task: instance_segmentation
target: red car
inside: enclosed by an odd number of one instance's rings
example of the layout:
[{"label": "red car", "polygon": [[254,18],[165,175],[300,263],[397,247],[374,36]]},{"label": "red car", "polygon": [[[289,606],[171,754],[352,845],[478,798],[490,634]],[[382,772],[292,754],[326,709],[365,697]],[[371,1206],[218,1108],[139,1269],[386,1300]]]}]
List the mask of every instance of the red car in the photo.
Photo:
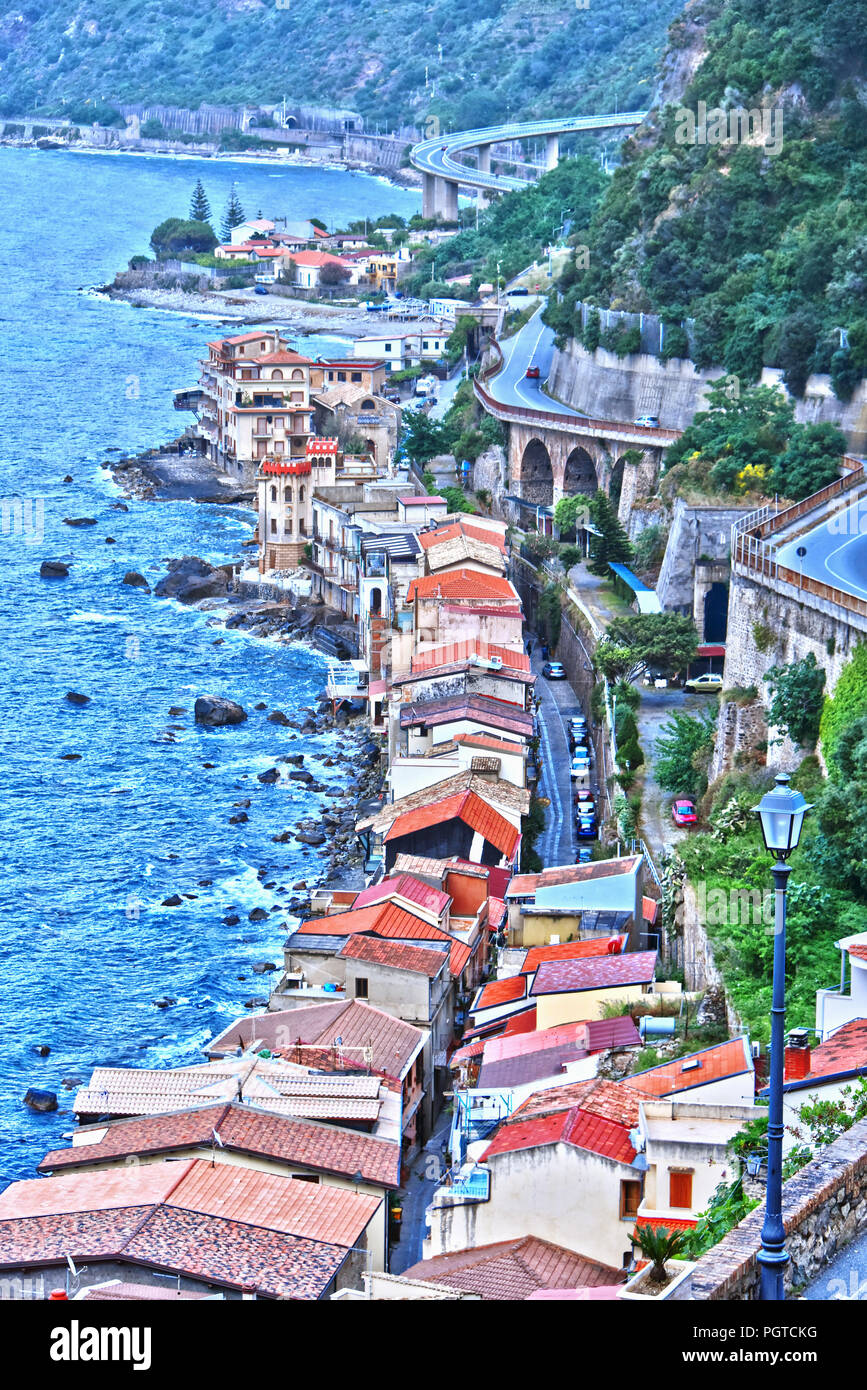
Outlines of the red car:
[{"label": "red car", "polygon": [[531,379],[540,379],[540,370],[538,366],[529,366],[526,371],[526,378]]},{"label": "red car", "polygon": [[698,821],[694,804],[691,800],[683,799],[676,800],[672,807],[672,816],[675,823],[679,826],[686,826],[693,825]]}]

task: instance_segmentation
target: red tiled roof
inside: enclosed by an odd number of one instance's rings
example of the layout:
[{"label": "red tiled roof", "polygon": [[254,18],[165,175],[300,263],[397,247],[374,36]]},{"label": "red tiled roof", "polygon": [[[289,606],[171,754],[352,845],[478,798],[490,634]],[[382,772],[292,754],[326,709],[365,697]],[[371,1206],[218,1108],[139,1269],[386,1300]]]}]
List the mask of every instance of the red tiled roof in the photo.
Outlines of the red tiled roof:
[{"label": "red tiled roof", "polygon": [[522,975],[496,980],[484,985],[478,992],[469,1011],[473,1014],[525,998],[527,981]]},{"label": "red tiled roof", "polygon": [[867,961],[867,944],[853,943],[846,948],[850,956],[853,956],[857,959]]},{"label": "red tiled roof", "polygon": [[403,1278],[427,1281],[479,1294],[483,1300],[521,1301],[540,1289],[561,1290],[615,1285],[623,1282],[624,1273],[589,1260],[572,1251],[532,1236],[480,1246],[469,1250],[436,1256],[412,1266],[404,1271]]},{"label": "red tiled roof", "polygon": [[482,1157],[483,1162],[498,1154],[560,1142],[590,1151],[624,1164],[631,1163],[636,1154],[628,1132],[638,1123],[638,1105],[642,1097],[622,1084],[594,1078],[588,1081],[547,1089],[533,1094],[500,1126]]},{"label": "red tiled roof", "polygon": [[544,962],[538,968],[530,991],[532,995],[541,995],[623,987],[631,985],[650,983],[654,979],[657,951],[627,953],[613,957]]},{"label": "red tiled roof", "polygon": [[501,899],[491,896],[488,899],[488,926],[491,931],[498,931],[506,917],[507,911],[505,902]]},{"label": "red tiled roof", "polygon": [[[623,953],[627,939],[626,934],[612,938],[602,937],[581,941],[563,943],[555,945],[532,947],[527,952],[520,970],[522,974],[534,973],[542,963],[578,959],[586,959]],[[616,951],[609,948],[611,941],[618,943]]]},{"label": "red tiled roof", "polygon": [[349,937],[338,954],[343,958],[357,959],[434,978],[444,969],[449,969],[448,952],[429,949],[391,940],[385,940],[374,936],[354,935]]},{"label": "red tiled roof", "polygon": [[494,530],[476,526],[460,521],[419,534],[418,539],[423,549],[427,550],[444,542],[453,540],[463,535],[484,543],[492,545],[505,554],[506,548],[504,537]]},{"label": "red tiled roof", "polygon": [[420,1029],[359,1000],[339,1000],[334,1003],[296,1007],[283,1011],[253,1015],[237,1021],[216,1038],[207,1048],[209,1055],[225,1055],[255,1044],[293,1060],[294,1044],[299,1043],[305,1047],[301,1060],[310,1064],[309,1047],[322,1049],[322,1065],[335,1068],[330,1056],[341,1037],[346,1059],[337,1069],[364,1070],[362,1049],[370,1048],[372,1053],[371,1071],[398,1081],[419,1051],[425,1036]]},{"label": "red tiled roof", "polygon": [[386,843],[454,819],[460,819],[510,859],[515,855],[521,833],[507,820],[472,791],[462,791],[426,806],[405,813],[394,820],[384,838]]},{"label": "red tiled roof", "polygon": [[716,1045],[638,1073],[628,1078],[630,1086],[649,1095],[664,1097],[716,1081],[753,1071],[753,1066],[746,1039],[742,1037]]},{"label": "red tiled roof", "polygon": [[[499,658],[506,669],[530,673],[530,658],[522,651],[498,645],[490,645],[477,638],[443,644],[412,656],[412,671],[418,673],[437,668],[442,666],[468,663],[472,656],[477,655],[484,660]],[[496,670],[489,673],[496,675]]]},{"label": "red tiled roof", "polygon": [[486,1046],[486,1039],[481,1037],[461,1047],[454,1052],[449,1060],[450,1067],[456,1066],[477,1056],[481,1056]]},{"label": "red tiled roof", "polygon": [[843,1025],[833,1033],[829,1039],[813,1050],[810,1063],[810,1070],[799,1086],[807,1086],[831,1075],[867,1072],[867,1019],[855,1019]]},{"label": "red tiled roof", "polygon": [[517,743],[481,733],[459,733],[454,738],[454,743],[483,748],[489,751],[506,755],[512,755],[523,756],[526,750],[526,745]]},{"label": "red tiled roof", "polygon": [[428,575],[412,581],[407,592],[407,601],[411,603],[415,598],[437,597],[453,601],[465,599],[469,600],[514,601],[518,596],[511,582],[499,575],[490,575],[464,568],[439,575]]},{"label": "red tiled roof", "polygon": [[289,349],[283,348],[277,351],[260,355],[253,360],[260,364],[277,364],[312,365],[312,359]]},{"label": "red tiled roof", "polygon": [[536,1030],[537,1016],[536,1005],[533,1006],[519,1013],[512,1015],[506,1022],[503,1032],[504,1036],[512,1036],[527,1033],[531,1033]]},{"label": "red tiled roof", "polygon": [[429,910],[439,917],[448,907],[451,901],[450,896],[442,891],[407,873],[402,873],[386,877],[378,883],[370,885],[359,893],[355,900],[354,907],[359,908],[382,901],[396,894]]},{"label": "red tiled roof", "polygon": [[[423,496],[402,496],[398,498],[398,501],[405,506],[416,506],[445,503],[445,499],[437,495],[425,495]],[[382,335],[383,339],[385,336],[397,338],[417,336],[415,332],[409,333],[399,333]]]},{"label": "red tiled roof", "polygon": [[114,1122],[105,1127],[101,1140],[48,1152],[39,1165],[40,1172],[67,1170],[105,1163],[109,1159],[136,1155],[169,1153],[174,1150],[201,1147],[211,1151],[216,1131],[223,1149],[351,1177],[360,1172],[365,1180],[389,1187],[399,1186],[399,1148],[395,1143],[360,1132],[261,1111],[233,1102]]},{"label": "red tiled roof", "polygon": [[349,268],[349,263],[341,257],[326,252],[314,251],[291,252],[291,259],[297,264],[310,267],[322,267],[332,264]]},{"label": "red tiled roof", "polygon": [[404,939],[446,940],[450,942],[450,968],[453,976],[460,975],[472,953],[471,947],[453,937],[449,932],[393,902],[386,901],[359,909],[308,919],[297,926],[296,933],[320,935],[351,935],[357,932],[371,932],[379,936]]},{"label": "red tiled roof", "polygon": [[655,1216],[639,1214],[636,1218],[636,1226],[648,1227],[655,1231],[665,1229],[671,1234],[675,1232],[693,1230],[697,1224],[697,1218],[671,1218],[664,1216]]}]

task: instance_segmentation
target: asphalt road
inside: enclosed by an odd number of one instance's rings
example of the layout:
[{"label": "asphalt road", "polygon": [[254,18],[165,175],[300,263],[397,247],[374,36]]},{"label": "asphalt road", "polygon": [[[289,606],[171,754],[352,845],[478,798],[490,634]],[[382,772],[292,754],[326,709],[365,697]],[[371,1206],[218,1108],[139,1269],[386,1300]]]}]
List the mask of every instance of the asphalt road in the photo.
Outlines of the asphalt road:
[{"label": "asphalt road", "polygon": [[[568,740],[568,718],[574,714],[583,713],[589,718],[589,711],[582,707],[569,681],[549,681],[540,674],[543,663],[539,645],[534,641],[531,664],[538,677],[534,691],[540,702],[540,728],[542,771],[539,792],[552,803],[546,810],[546,827],[535,846],[545,867],[574,863],[577,855],[573,803],[573,786],[570,774],[571,757]],[[595,763],[591,771],[591,780],[595,783],[597,769]]]},{"label": "asphalt road", "polygon": [[805,1289],[804,1296],[807,1300],[820,1301],[867,1301],[867,1230],[853,1240],[831,1264],[822,1270],[815,1280]]},{"label": "asphalt road", "polygon": [[[815,529],[784,545],[777,553],[778,563],[818,581],[843,590],[857,597],[867,599],[867,500],[860,499]],[[797,555],[798,549],[805,549],[806,555]]]},{"label": "asphalt road", "polygon": [[704,710],[715,710],[716,700],[706,695],[688,693],[676,686],[660,690],[641,686],[642,697],[640,706],[636,714],[640,744],[645,757],[641,818],[641,832],[653,856],[657,858],[662,848],[675,844],[689,834],[689,830],[676,827],[671,815],[672,795],[661,788],[654,775],[655,747],[663,724],[672,717],[673,713],[696,714]]},{"label": "asphalt road", "polygon": [[[513,336],[500,343],[504,361],[503,370],[486,383],[488,391],[501,404],[542,410],[570,418],[583,418],[579,412],[545,395],[541,388],[549,373],[554,350],[554,331],[541,321],[544,300],[530,320]],[[540,369],[540,379],[526,379],[526,370],[531,365]],[[520,299],[512,301],[513,307],[520,308]]]}]

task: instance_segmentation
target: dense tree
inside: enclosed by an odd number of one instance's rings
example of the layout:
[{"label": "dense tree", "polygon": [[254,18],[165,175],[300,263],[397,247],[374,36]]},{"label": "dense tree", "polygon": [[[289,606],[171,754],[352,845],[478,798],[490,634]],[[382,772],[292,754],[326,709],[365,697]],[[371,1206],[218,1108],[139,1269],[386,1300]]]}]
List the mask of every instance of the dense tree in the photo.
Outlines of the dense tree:
[{"label": "dense tree", "polygon": [[824,696],[825,672],[819,666],[813,653],[809,652],[802,660],[780,667],[771,667],[765,675],[772,696],[768,711],[768,721],[803,747],[813,748],[818,738]]},{"label": "dense tree", "polygon": [[799,500],[810,495],[834,480],[838,475],[840,462],[847,447],[845,438],[839,429],[828,421],[804,426],[796,425],[791,434],[784,454],[779,458],[771,474],[771,488],[786,498]]},{"label": "dense tree", "polygon": [[712,749],[716,721],[708,711],[698,716],[691,716],[675,711],[670,719],[663,724],[655,741],[653,765],[657,781],[664,790],[676,796],[684,796],[695,799],[702,794],[707,784],[706,761]]},{"label": "dense tree", "polygon": [[590,502],[590,512],[595,531],[590,537],[589,550],[590,555],[588,569],[597,576],[605,576],[611,563],[629,564],[633,556],[633,548],[610,500],[604,492],[598,491]]},{"label": "dense tree", "polygon": [[202,222],[210,222],[211,216],[210,205],[200,178],[198,179],[191,199],[190,214],[190,220]]},{"label": "dense tree", "polygon": [[209,253],[218,242],[211,226],[206,223],[175,218],[171,218],[158,225],[151,234],[150,243],[151,247],[158,256],[175,255],[182,252]]},{"label": "dense tree", "polygon": [[657,668],[669,674],[684,670],[695,655],[698,643],[698,634],[692,617],[669,612],[664,613],[630,614],[617,618],[609,624],[606,636],[614,647],[628,651],[632,658],[630,670],[633,677],[646,667]]},{"label": "dense tree", "polygon": [[223,244],[229,244],[231,237],[231,231],[245,222],[245,214],[239,199],[236,186],[233,182],[223,215],[221,226],[221,233]]}]

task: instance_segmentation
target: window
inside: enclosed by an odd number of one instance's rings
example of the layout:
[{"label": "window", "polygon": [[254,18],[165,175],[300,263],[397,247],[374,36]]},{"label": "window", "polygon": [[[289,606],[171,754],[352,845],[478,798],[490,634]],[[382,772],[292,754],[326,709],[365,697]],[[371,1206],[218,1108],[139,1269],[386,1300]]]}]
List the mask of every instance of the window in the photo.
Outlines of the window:
[{"label": "window", "polygon": [[691,1209],[692,1205],[692,1192],[693,1174],[691,1170],[685,1171],[671,1170],[669,1174],[669,1207]]},{"label": "window", "polygon": [[640,1181],[625,1180],[620,1183],[620,1219],[625,1220],[635,1220],[637,1216],[642,1194]]},{"label": "window", "polygon": [[355,997],[359,999],[368,999],[368,979],[365,977],[356,977],[355,982]]},{"label": "window", "polygon": [[277,490],[275,486],[272,486],[270,490],[271,500],[272,502],[276,502],[277,498]]},{"label": "window", "polygon": [[392,352],[392,347],[391,343],[384,343],[384,351],[388,353]]},{"label": "window", "polygon": [[273,369],[271,375],[271,379],[277,381],[282,381],[284,378],[282,370],[278,369]]},{"label": "window", "polygon": [[362,372],[351,372],[351,382],[362,382]]},{"label": "window", "polygon": [[415,1063],[414,1080],[417,1085],[422,1085],[424,1077],[424,1062],[423,1053],[419,1053]]},{"label": "window", "polygon": [[275,518],[271,518],[270,523],[270,529],[272,534],[277,534],[277,523]]},{"label": "window", "polygon": [[290,1177],[294,1180],[318,1184],[320,1181],[320,1177],[315,1174],[309,1174],[293,1173]]},{"label": "window", "polygon": [[343,371],[338,371],[337,376],[338,382],[346,382],[346,373]]}]

